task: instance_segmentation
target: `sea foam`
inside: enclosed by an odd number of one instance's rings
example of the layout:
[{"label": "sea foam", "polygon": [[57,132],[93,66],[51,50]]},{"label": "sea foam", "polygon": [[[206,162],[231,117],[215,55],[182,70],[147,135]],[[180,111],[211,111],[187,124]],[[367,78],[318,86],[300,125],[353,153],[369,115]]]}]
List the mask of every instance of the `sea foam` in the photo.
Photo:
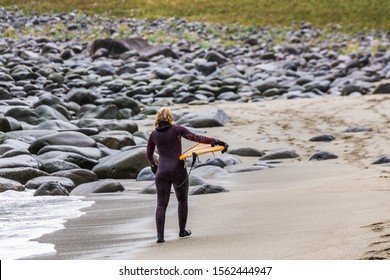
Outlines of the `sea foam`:
[{"label": "sea foam", "polygon": [[66,220],[78,217],[85,214],[79,210],[93,204],[93,201],[86,201],[80,196],[33,196],[35,190],[27,190],[23,192],[7,191],[0,194],[0,259],[17,259],[29,256],[35,255],[55,253],[55,249],[53,244],[40,243],[32,240],[45,234],[62,229]]}]

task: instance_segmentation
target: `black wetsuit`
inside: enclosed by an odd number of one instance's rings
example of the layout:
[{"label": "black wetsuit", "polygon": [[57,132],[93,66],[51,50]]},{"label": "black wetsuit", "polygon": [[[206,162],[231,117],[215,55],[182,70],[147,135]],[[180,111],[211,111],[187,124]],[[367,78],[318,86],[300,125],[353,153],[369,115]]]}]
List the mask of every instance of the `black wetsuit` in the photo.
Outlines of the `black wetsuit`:
[{"label": "black wetsuit", "polygon": [[185,127],[177,125],[173,125],[163,122],[151,134],[148,141],[147,150],[147,160],[153,164],[153,156],[156,145],[159,156],[158,167],[155,180],[157,191],[157,202],[156,217],[157,237],[159,241],[164,239],[165,214],[169,201],[172,183],[173,184],[178,202],[178,209],[179,229],[181,233],[185,230],[188,213],[188,195],[189,181],[187,177],[187,171],[185,167],[185,162],[178,159],[182,153],[181,136],[192,141],[208,144],[219,140],[195,134],[191,132]]}]

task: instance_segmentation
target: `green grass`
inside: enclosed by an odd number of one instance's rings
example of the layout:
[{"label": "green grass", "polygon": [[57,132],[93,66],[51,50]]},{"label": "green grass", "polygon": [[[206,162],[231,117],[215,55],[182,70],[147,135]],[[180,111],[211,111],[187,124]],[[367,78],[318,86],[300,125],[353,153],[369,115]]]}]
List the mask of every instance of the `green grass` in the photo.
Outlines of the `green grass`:
[{"label": "green grass", "polygon": [[390,30],[390,1],[380,0],[261,0],[140,0],[64,0],[60,1],[46,0],[37,0],[33,1],[23,0],[0,0],[0,6],[5,7],[15,5],[27,12],[37,11],[43,13],[56,12],[56,13],[73,11],[77,10],[92,14],[101,14],[106,16],[119,17],[153,18],[182,17],[189,20],[213,23],[224,23],[251,26],[289,26],[294,22],[306,21],[318,27],[339,24],[347,31],[362,31],[374,29],[379,30]]}]

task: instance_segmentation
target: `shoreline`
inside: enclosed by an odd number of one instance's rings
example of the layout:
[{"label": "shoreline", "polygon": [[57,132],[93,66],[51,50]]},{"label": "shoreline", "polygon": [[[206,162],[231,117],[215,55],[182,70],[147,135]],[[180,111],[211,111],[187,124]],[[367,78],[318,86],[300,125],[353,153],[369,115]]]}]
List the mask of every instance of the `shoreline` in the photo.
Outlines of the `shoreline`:
[{"label": "shoreline", "polygon": [[[386,152],[390,129],[384,124],[389,123],[390,97],[383,95],[376,96],[327,98],[322,100],[279,100],[261,103],[236,104],[228,103],[214,104],[218,108],[223,108],[233,119],[225,127],[205,129],[208,134],[228,140],[230,147],[258,147],[267,151],[283,147],[296,148],[300,158],[284,160],[277,167],[258,171],[233,173],[227,177],[211,177],[206,180],[228,187],[230,192],[189,197],[190,204],[188,226],[194,234],[189,238],[177,238],[176,200],[171,196],[166,223],[166,243],[155,244],[154,212],[155,196],[134,194],[143,186],[152,182],[122,181],[126,189],[123,193],[101,194],[88,197],[96,200],[95,204],[86,210],[86,214],[65,224],[65,229],[39,238],[40,242],[54,242],[58,254],[49,256],[35,256],[28,259],[186,259],[273,259],[277,260],[324,259],[366,259],[389,258],[387,254],[390,229],[389,181],[390,171],[387,166],[372,165],[373,160]],[[337,153],[338,159],[322,161],[309,161],[310,154],[320,149]],[[329,143],[307,142],[308,136],[314,136],[320,132],[336,134],[336,140]],[[341,133],[342,129],[358,124],[369,127],[372,131],[356,133]],[[239,157],[243,160],[242,167],[252,166],[259,158]],[[172,110],[196,110],[196,107],[182,106]],[[139,202],[139,209],[128,202]],[[235,170],[238,166],[232,166],[225,169]]]}]

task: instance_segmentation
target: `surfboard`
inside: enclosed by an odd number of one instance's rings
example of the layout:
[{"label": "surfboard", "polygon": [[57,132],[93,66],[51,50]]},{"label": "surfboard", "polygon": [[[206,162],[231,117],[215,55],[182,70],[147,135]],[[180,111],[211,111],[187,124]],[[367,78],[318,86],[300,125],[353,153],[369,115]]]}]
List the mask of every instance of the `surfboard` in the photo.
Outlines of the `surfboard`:
[{"label": "surfboard", "polygon": [[225,147],[223,146],[211,146],[210,144],[206,144],[198,143],[198,144],[189,149],[182,154],[179,158],[181,160],[182,160],[188,157],[193,156],[193,152],[194,153],[198,155],[205,154],[207,153],[221,151],[225,149]]}]

